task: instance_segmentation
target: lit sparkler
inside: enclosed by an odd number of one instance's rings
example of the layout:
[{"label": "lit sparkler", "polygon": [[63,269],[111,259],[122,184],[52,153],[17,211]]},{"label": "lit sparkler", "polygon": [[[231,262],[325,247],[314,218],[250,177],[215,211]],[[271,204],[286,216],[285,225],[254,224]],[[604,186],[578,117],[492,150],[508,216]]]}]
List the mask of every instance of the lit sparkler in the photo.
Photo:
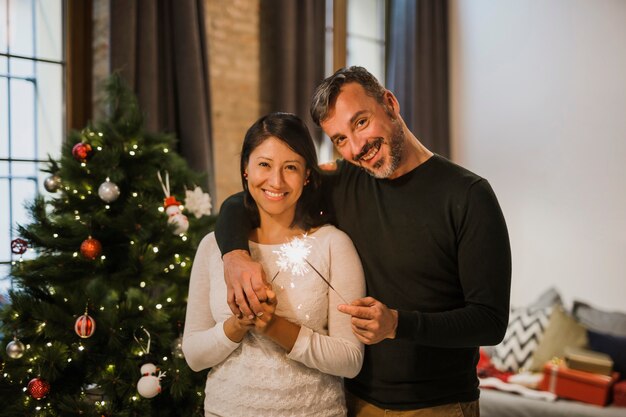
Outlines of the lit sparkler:
[{"label": "lit sparkler", "polygon": [[276,263],[279,269],[272,279],[272,283],[281,271],[287,271],[291,270],[292,275],[302,276],[307,273],[312,269],[341,299],[345,304],[349,304],[322,274],[307,260],[307,256],[310,254],[312,246],[307,242],[308,237],[305,233],[302,238],[295,237],[289,242],[282,245],[278,251],[273,252],[279,255]]}]

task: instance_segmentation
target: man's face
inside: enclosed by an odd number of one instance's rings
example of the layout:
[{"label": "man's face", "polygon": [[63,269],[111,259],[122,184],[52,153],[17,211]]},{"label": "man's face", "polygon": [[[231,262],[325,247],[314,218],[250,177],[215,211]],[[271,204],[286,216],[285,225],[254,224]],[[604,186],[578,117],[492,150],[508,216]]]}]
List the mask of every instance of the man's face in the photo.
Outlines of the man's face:
[{"label": "man's face", "polygon": [[405,139],[403,130],[400,121],[395,115],[393,105],[386,107],[368,95],[359,83],[348,83],[342,87],[327,118],[319,124],[330,138],[338,151],[344,159],[362,168],[371,175],[377,178],[395,178],[397,169],[402,161]]}]

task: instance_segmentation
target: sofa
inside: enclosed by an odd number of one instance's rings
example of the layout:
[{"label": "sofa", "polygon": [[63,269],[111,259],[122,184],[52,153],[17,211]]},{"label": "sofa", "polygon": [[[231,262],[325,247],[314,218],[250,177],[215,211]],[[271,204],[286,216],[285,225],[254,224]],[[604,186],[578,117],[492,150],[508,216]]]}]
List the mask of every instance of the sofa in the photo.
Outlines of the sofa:
[{"label": "sofa", "polygon": [[620,373],[619,380],[626,379],[626,313],[606,311],[576,299],[570,311],[566,310],[557,289],[550,288],[530,305],[511,309],[508,328],[504,339],[498,346],[481,347],[481,358],[477,369],[481,382],[480,412],[482,417],[533,417],[537,416],[598,417],[626,417],[626,404],[613,403],[610,394],[607,406],[599,406],[559,397],[546,391],[536,391],[541,386],[528,381],[539,381],[543,378],[545,364],[564,357],[567,347],[584,348],[609,355],[613,361],[613,370]]}]

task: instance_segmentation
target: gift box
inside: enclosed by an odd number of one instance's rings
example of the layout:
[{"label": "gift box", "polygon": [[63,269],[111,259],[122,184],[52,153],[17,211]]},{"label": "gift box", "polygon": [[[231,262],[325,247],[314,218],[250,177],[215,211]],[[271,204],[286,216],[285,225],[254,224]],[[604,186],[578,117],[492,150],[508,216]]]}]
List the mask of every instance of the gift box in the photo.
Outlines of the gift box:
[{"label": "gift box", "polygon": [[613,405],[619,406],[626,407],[626,380],[618,382],[614,385],[613,390]]},{"label": "gift box", "polygon": [[568,367],[571,369],[601,374],[611,376],[613,369],[613,361],[609,355],[603,353],[581,348],[571,347],[567,347],[565,350],[565,361]]},{"label": "gift box", "polygon": [[597,405],[603,406],[608,403],[613,385],[618,379],[619,375],[616,371],[609,376],[571,369],[562,361],[556,362],[548,362],[544,367],[544,377],[539,387],[542,390],[548,391],[553,393],[560,397]]}]

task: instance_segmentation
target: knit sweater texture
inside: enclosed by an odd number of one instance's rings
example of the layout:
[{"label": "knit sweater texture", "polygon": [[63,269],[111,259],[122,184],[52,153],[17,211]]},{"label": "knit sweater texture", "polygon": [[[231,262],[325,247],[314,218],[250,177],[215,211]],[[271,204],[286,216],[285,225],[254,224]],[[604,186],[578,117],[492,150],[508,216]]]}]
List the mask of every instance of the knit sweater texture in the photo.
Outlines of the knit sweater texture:
[{"label": "knit sweater texture", "polygon": [[[337,311],[336,306],[342,303],[341,297],[350,300],[363,297],[365,290],[362,268],[353,245],[346,235],[332,226],[324,226],[303,240],[310,250],[307,259],[330,283],[336,291],[330,290],[328,286],[310,267],[301,275],[282,268],[272,284],[278,299],[276,314],[302,326],[293,348],[288,352],[264,336],[250,333],[239,343],[232,342],[224,332],[223,324],[232,314],[226,302],[226,289],[221,258],[213,233],[206,236],[200,244],[192,270],[182,350],[190,367],[196,371],[209,368],[205,391],[205,415],[210,416],[344,416],[346,412],[341,377],[354,377],[360,369],[363,358],[363,347],[351,331],[350,317]],[[262,263],[269,277],[279,271],[278,261],[281,253],[281,245],[266,245],[249,242],[252,258]]]}]

